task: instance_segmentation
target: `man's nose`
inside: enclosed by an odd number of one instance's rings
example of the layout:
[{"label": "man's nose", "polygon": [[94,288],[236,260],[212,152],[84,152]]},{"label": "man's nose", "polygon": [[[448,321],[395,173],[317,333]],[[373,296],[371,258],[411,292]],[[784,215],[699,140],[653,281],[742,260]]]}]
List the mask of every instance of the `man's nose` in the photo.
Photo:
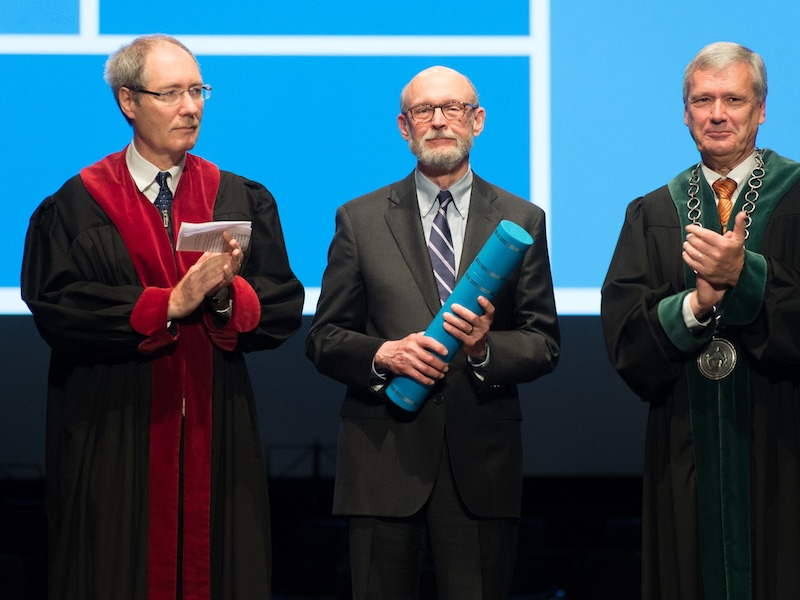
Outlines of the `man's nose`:
[{"label": "man's nose", "polygon": [[444,115],[442,107],[434,107],[434,112],[432,120],[433,125],[440,127],[447,124],[447,120]]},{"label": "man's nose", "polygon": [[726,112],[724,103],[722,99],[718,99],[713,102],[711,106],[711,116],[712,120],[716,121],[720,121],[725,119]]},{"label": "man's nose", "polygon": [[180,97],[179,105],[182,113],[189,112],[194,113],[199,110],[204,100],[196,99],[198,100],[192,98],[188,91],[184,90]]}]

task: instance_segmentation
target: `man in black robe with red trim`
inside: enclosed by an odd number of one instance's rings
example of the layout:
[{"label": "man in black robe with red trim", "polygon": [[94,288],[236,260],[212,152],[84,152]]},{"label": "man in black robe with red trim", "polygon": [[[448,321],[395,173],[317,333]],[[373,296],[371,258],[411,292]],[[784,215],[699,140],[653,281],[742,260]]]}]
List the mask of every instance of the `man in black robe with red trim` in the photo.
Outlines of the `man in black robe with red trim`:
[{"label": "man in black robe with red trim", "polygon": [[[265,188],[188,153],[197,140],[205,100],[211,93],[191,52],[173,37],[154,35],[140,37],[110,57],[105,76],[135,136],[127,148],[86,168],[40,205],[31,218],[23,262],[21,291],[40,332],[52,349],[48,386],[46,460],[49,543],[49,597],[56,599],[265,598],[269,596],[271,559],[267,489],[253,396],[243,352],[275,348],[300,326],[304,290],[290,269],[275,201]],[[224,220],[251,221],[252,235],[245,252],[226,231],[222,251],[201,252],[174,251],[181,224]],[[153,204],[163,196],[170,196],[172,205]]]},{"label": "man in black robe with red trim", "polygon": [[800,163],[755,146],[758,129],[765,119],[766,73],[762,57],[736,43],[720,42],[705,47],[689,64],[684,75],[684,119],[701,155],[701,162],[683,171],[666,185],[630,203],[622,230],[602,291],[601,313],[608,352],[613,365],[633,390],[649,404],[644,473],[643,536],[643,600],[774,600],[800,597],[800,346],[798,339],[800,307]]}]

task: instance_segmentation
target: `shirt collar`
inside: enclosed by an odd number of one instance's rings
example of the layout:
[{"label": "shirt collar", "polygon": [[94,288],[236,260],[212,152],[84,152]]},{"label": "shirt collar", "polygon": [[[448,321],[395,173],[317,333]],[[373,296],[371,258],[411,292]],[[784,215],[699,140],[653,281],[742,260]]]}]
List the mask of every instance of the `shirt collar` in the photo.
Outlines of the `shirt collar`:
[{"label": "shirt collar", "polygon": [[[152,191],[152,201],[158,193],[158,185],[155,181],[155,177],[161,171],[157,167],[148,161],[137,151],[133,142],[128,145],[126,152],[126,163],[129,171],[138,189],[150,198]],[[186,158],[184,157],[180,163],[167,170],[171,175],[168,181],[168,185],[174,194],[176,188],[184,167]],[[154,185],[153,189],[147,189]]]},{"label": "shirt collar", "polygon": [[[441,189],[417,169],[415,171],[415,180],[419,209],[422,217],[435,210],[436,198]],[[473,180],[473,173],[470,167],[464,176],[458,181],[448,188],[453,197],[453,203],[460,216],[464,218],[468,213],[470,197]]]},{"label": "shirt collar", "polygon": [[704,176],[709,184],[713,184],[717,179],[726,177],[734,180],[737,184],[737,190],[741,189],[742,185],[746,182],[756,165],[755,152],[755,147],[752,152],[726,175],[722,175],[712,170],[703,163],[702,168]]}]

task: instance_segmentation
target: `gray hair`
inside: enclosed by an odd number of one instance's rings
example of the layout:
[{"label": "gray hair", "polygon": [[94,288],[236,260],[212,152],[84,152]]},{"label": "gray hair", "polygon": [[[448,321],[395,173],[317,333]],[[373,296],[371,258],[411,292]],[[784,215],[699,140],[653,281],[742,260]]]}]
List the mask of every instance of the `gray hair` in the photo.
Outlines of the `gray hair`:
[{"label": "gray hair", "polygon": [[698,70],[704,70],[719,71],[737,63],[745,63],[750,67],[753,83],[753,91],[759,104],[765,101],[767,93],[767,77],[765,64],[761,56],[742,45],[730,42],[716,42],[706,46],[694,57],[685,70],[683,81],[683,101],[685,105],[688,99],[690,77]]},{"label": "gray hair", "polygon": [[[110,87],[118,106],[122,109],[119,103],[119,90],[123,87],[131,89],[134,102],[139,103],[141,93],[132,90],[145,87],[147,76],[145,72],[146,59],[152,50],[157,46],[164,43],[176,45],[185,51],[193,58],[199,69],[199,64],[193,53],[183,44],[173,37],[162,34],[151,34],[138,37],[128,44],[123,46],[110,56],[105,64],[104,79]],[[125,115],[126,120],[131,123],[130,119]]]}]

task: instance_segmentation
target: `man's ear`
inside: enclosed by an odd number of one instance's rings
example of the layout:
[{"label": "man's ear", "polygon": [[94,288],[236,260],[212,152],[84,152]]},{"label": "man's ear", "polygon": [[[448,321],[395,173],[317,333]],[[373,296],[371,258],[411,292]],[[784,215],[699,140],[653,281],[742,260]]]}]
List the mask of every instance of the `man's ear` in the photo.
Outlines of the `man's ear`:
[{"label": "man's ear", "polygon": [[135,120],[135,111],[134,113],[135,102],[133,98],[133,94],[127,87],[120,87],[118,94],[118,98],[120,107],[124,115],[131,120]]},{"label": "man's ear", "polygon": [[404,140],[409,141],[410,137],[409,125],[405,115],[401,113],[397,116],[397,121],[400,132]]},{"label": "man's ear", "polygon": [[473,120],[473,136],[475,137],[479,136],[483,129],[485,124],[485,110],[483,107],[479,107],[474,111]]}]

